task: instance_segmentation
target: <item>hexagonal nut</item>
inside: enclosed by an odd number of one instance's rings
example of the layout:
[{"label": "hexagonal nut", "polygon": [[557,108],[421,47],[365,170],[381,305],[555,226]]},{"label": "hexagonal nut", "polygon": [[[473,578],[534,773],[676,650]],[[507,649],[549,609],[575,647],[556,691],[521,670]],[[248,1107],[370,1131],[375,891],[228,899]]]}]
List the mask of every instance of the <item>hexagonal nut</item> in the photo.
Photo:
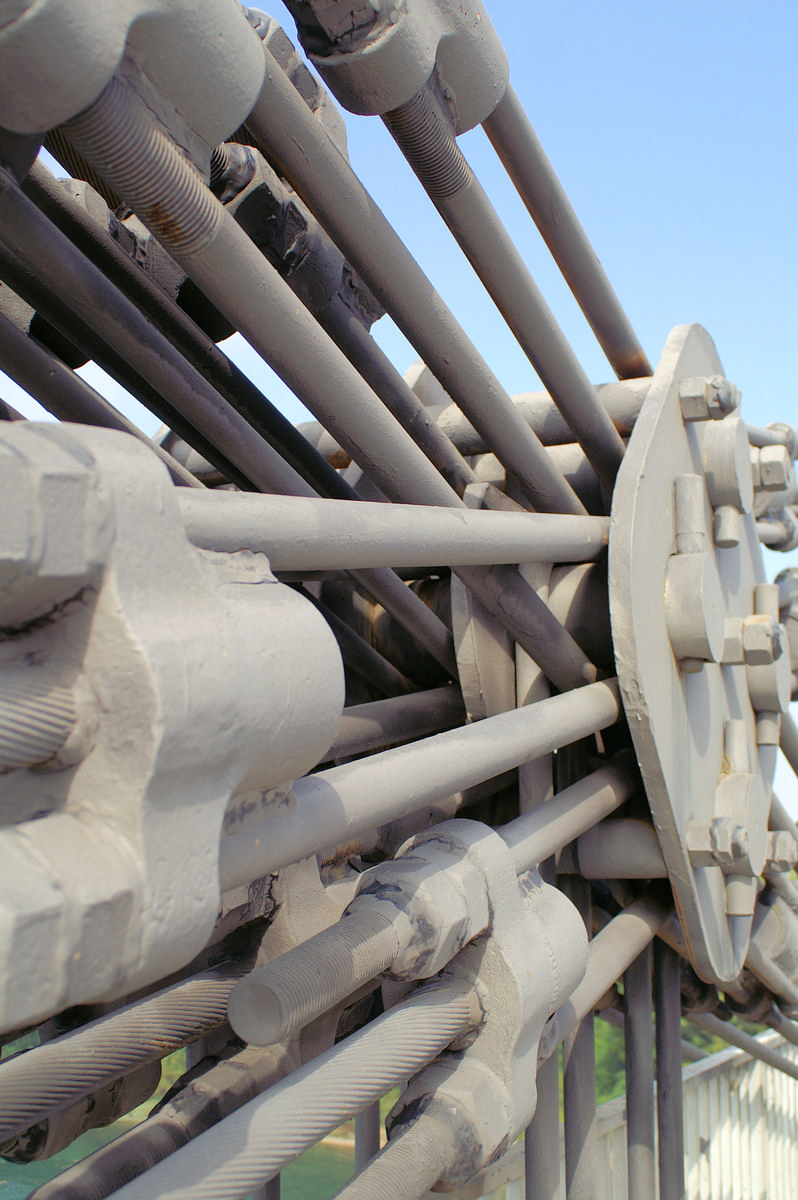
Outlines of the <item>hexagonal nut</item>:
[{"label": "hexagonal nut", "polygon": [[680,406],[685,421],[702,421],[710,419],[720,419],[739,408],[740,394],[737,388],[721,376],[716,375],[711,377],[693,377],[681,381],[679,386]]},{"label": "hexagonal nut", "polygon": [[33,561],[40,551],[40,544],[35,547],[35,510],[33,494],[36,479],[33,464],[11,446],[2,444],[6,439],[2,436],[13,426],[4,424],[0,432],[0,471],[4,485],[0,489],[0,608],[6,594],[13,589],[16,583],[35,565]]},{"label": "hexagonal nut", "polygon": [[13,831],[4,831],[0,836],[0,961],[3,965],[0,993],[0,1030],[4,1031],[29,1026],[59,1007],[65,989],[64,966],[61,955],[63,896],[57,880],[48,881],[43,871],[31,870],[31,859]]},{"label": "hexagonal nut", "polygon": [[461,1059],[448,1056],[435,1062],[412,1081],[386,1119],[388,1134],[399,1133],[406,1121],[415,1119],[420,1108],[454,1126],[458,1134],[458,1154],[450,1169],[442,1178],[448,1187],[463,1186],[481,1166],[491,1160],[507,1139],[512,1119],[512,1105],[503,1082],[486,1064],[472,1057]]},{"label": "hexagonal nut", "polygon": [[710,845],[714,859],[723,871],[737,870],[747,860],[749,849],[748,831],[737,823],[727,818],[720,817],[710,821],[709,828]]},{"label": "hexagonal nut", "polygon": [[690,861],[694,867],[720,866],[723,871],[741,871],[742,864],[747,860],[749,844],[747,831],[736,822],[724,817],[716,817],[708,822],[697,821],[691,822],[687,829],[686,843]]},{"label": "hexagonal nut", "polygon": [[769,832],[768,836],[766,856],[767,854],[766,866],[769,871],[776,872],[785,872],[792,869],[798,860],[798,843],[790,832],[780,830]]},{"label": "hexagonal nut", "polygon": [[770,664],[780,657],[783,649],[781,642],[779,625],[768,615],[753,614],[743,619],[742,628],[742,648],[746,664],[753,666],[762,666]]},{"label": "hexagonal nut", "polygon": [[760,487],[767,492],[775,492],[787,489],[791,483],[792,475],[792,463],[789,451],[786,446],[773,445],[760,448],[759,455],[759,467]]},{"label": "hexagonal nut", "polygon": [[[22,468],[6,478],[4,467],[4,492],[20,512],[9,525],[22,528],[18,538],[28,539],[28,559],[21,573],[17,571],[15,585],[0,595],[3,624],[16,625],[52,610],[76,593],[80,585],[106,558],[113,532],[112,503],[100,484],[92,454],[80,443],[80,435],[67,426],[18,422],[2,430],[2,441]],[[18,558],[23,546],[21,541],[9,552]],[[2,580],[2,552],[0,548],[0,576]]]}]

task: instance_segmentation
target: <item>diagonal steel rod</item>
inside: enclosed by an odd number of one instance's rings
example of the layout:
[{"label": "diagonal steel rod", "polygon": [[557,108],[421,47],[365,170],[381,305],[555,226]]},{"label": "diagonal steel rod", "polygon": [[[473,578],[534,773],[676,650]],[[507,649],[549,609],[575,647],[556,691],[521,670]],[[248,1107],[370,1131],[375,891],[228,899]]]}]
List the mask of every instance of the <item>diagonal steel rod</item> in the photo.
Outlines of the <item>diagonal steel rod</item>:
[{"label": "diagonal steel rod", "polygon": [[628,379],[649,376],[653,373],[647,358],[552,165],[546,154],[514,89],[509,84],[500,102],[483,123],[483,128],[545,241],[618,377]]},{"label": "diagonal steel rod", "polygon": [[521,256],[459,148],[449,121],[429,91],[425,89],[399,108],[385,114],[382,119],[496,305],[589,459],[602,483],[611,492],[625,447],[532,277]]}]

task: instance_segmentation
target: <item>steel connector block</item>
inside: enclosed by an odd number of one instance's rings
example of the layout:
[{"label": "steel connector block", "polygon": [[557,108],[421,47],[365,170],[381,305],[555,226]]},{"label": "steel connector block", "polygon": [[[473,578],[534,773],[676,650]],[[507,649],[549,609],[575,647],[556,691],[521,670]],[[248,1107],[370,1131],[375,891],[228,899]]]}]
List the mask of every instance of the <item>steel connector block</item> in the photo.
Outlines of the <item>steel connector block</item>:
[{"label": "steel connector block", "polygon": [[[251,814],[261,818],[324,753],[334,738],[343,705],[343,672],[338,648],[326,623],[309,602],[273,578],[266,557],[245,551],[229,555],[197,551],[188,543],[169,476],[150,450],[122,433],[73,426],[19,424],[2,427],[0,451],[8,466],[3,496],[15,515],[3,524],[0,669],[4,689],[26,690],[39,727],[54,730],[54,742],[6,757],[0,780],[4,826],[0,832],[2,999],[0,1029],[30,1024],[68,1005],[126,992],[161,978],[189,961],[205,946],[219,911],[219,843],[223,827],[240,828]],[[23,715],[20,705],[0,712],[7,751]],[[74,700],[53,713],[54,698]]]}]

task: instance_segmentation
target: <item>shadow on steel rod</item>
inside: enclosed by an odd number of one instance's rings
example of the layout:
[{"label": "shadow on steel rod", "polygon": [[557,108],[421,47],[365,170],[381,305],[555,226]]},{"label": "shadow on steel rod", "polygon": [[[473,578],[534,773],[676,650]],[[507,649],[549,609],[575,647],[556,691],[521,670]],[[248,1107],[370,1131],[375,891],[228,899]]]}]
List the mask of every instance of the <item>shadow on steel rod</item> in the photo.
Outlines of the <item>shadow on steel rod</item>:
[{"label": "shadow on steel rod", "polygon": [[140,431],[134,423],[117,410],[52,352],[18,329],[4,314],[0,313],[0,359],[7,374],[49,412],[60,420],[119,430],[137,438],[147,444],[164,463],[177,485],[204,490],[204,485],[167,451]]},{"label": "shadow on steel rod", "polygon": [[309,1062],[153,1168],[113,1194],[116,1200],[148,1200],[157,1195],[179,1200],[228,1200],[249,1195],[255,1187],[270,1179],[308,1147],[426,1065],[460,1035],[478,1025],[482,1015],[475,992],[465,985],[451,982],[444,985],[432,984]]},{"label": "shadow on steel rod", "polygon": [[565,419],[605,487],[611,492],[625,448],[622,441],[511,239],[460,150],[449,121],[428,89],[422,91],[408,102],[384,115],[383,121],[479,277]]},{"label": "shadow on steel rod", "polygon": [[[377,397],[232,217],[200,180],[130,87],[114,78],[93,106],[67,124],[69,135],[80,150],[118,190],[215,306],[235,325],[328,428],[389,498],[452,507],[463,503]],[[478,569],[460,575],[536,660],[554,684],[563,690],[596,678],[596,668],[519,574],[506,568]],[[156,172],[156,165],[168,160],[171,171]],[[524,432],[532,433],[513,409]]]},{"label": "shadow on steel rod", "polygon": [[546,154],[514,89],[508,84],[504,95],[494,110],[483,122],[483,128],[534,221],[619,379],[633,379],[652,375],[652,368],[551,163]]},{"label": "shadow on steel rod", "polygon": [[458,406],[478,430],[503,464],[517,476],[525,492],[539,511],[581,513],[585,510],[514,406],[513,402],[454,318],[417,263],[269,51],[265,48],[266,72],[262,91],[246,123],[257,145],[289,181]]},{"label": "shadow on steel rod", "polygon": [[[0,207],[4,245],[0,263],[12,287],[183,438],[243,489],[316,497],[314,489],[207,381],[170,343],[164,334],[25,196],[11,177],[0,171]],[[365,570],[352,574],[356,581],[386,608],[453,677],[457,674],[450,633],[426,605],[389,570]],[[354,498],[354,491],[301,439],[318,470],[314,477],[339,498]],[[193,325],[190,321],[164,298],[158,313],[170,335]],[[149,287],[141,283],[145,296],[134,290],[134,299],[153,305]],[[224,374],[224,355],[216,367]],[[231,367],[233,385],[239,378]],[[144,275],[133,263],[132,270]]]}]

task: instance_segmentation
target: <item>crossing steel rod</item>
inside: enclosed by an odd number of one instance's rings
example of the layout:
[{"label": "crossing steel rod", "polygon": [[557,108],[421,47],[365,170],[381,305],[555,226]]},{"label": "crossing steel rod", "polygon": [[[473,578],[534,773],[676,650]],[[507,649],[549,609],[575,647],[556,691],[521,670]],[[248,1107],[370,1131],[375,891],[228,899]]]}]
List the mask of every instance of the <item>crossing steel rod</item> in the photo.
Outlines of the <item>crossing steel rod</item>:
[{"label": "crossing steel rod", "polygon": [[258,388],[157,284],[90,215],[41,162],[35,162],[21,188],[48,218],[160,331],[179,352],[250,425],[319,493],[349,499],[350,491],[343,480],[313,449],[297,429],[268,399]]},{"label": "crossing steel rod", "polygon": [[246,123],[259,148],[284,174],[455,402],[508,469],[512,471],[537,509],[542,511],[580,514],[585,509],[553,466],[541,444],[517,412],[511,400],[373,200],[268,50],[264,50],[266,70],[262,91]]},{"label": "crossing steel rod", "polygon": [[[265,490],[315,498],[316,492],[249,422],[249,418],[269,406],[259,392],[248,400],[247,421],[205,382],[204,375],[225,376],[227,359],[193,349],[196,368],[183,358],[137,307],[143,300],[134,288],[135,305],[24,195],[9,175],[0,174],[0,200],[6,244],[23,271],[23,287],[30,287],[29,301],[106,370],[229,477],[248,490],[255,484]],[[452,675],[457,673],[450,637],[438,618],[397,577],[388,571],[368,570],[355,576]],[[157,313],[172,337],[177,333],[188,349],[200,334],[175,307],[164,303]],[[313,479],[342,499],[355,496],[342,479],[313,452]],[[232,389],[245,399],[248,394],[228,362]],[[151,287],[144,287],[145,313],[151,311]],[[55,299],[52,289],[69,298],[69,304]],[[143,275],[139,267],[127,263],[127,270]],[[285,433],[278,421],[281,451]]]},{"label": "crossing steel rod", "polygon": [[625,1069],[627,1114],[627,1176],[631,1196],[654,1196],[656,1191],[655,1175],[654,1098],[654,1050],[651,1018],[652,1004],[652,954],[650,943],[624,972],[624,1007]]},{"label": "crossing steel rod", "polygon": [[[573,443],[573,433],[546,392],[541,392],[515,394],[513,401],[517,409],[544,445],[549,447]],[[622,437],[629,437],[650,385],[648,378],[594,385],[594,391]],[[486,453],[488,448],[483,438],[454,404],[430,406],[424,410],[427,420],[434,420],[461,455],[472,456]],[[347,465],[349,458],[318,422],[302,422],[299,427],[307,439],[330,461],[338,468]]]},{"label": "crossing steel rod", "polygon": [[181,463],[154,441],[142,433],[134,423],[117,410],[83,379],[63,363],[57,356],[16,327],[4,314],[0,312],[0,353],[6,373],[49,412],[60,420],[70,421],[123,431],[144,442],[164,463],[177,485],[201,490],[205,486]]},{"label": "crossing steel rod", "polygon": [[308,485],[203,378],[129,300],[40,212],[5,170],[0,170],[0,269],[11,286],[86,353],[226,474],[231,463],[236,465],[236,482],[297,495],[313,495]]},{"label": "crossing steel rod", "polygon": [[[454,507],[463,503],[381,402],[236,222],[201,181],[135,94],[114,78],[91,107],[68,123],[68,132],[77,147],[150,226],[196,284],[318,416],[389,499]],[[519,576],[484,574],[478,569],[462,577],[544,669],[554,684],[565,689],[597,677],[586,655]],[[169,172],[154,169],[168,161]],[[306,489],[293,489],[296,494],[308,494]]]},{"label": "crossing steel rod", "polygon": [[269,818],[241,833],[224,837],[220,849],[220,877],[223,890],[251,881],[328,846],[353,841],[376,826],[414,811],[612,724],[619,716],[619,700],[615,681],[604,681],[360,760],[322,771],[296,782],[292,790],[293,803],[288,814]]},{"label": "crossing steel rod", "polygon": [[330,759],[347,757],[425,736],[462,724],[465,716],[461,695],[457,687],[447,686],[389,699],[350,706],[344,709],[335,740],[326,757]]},{"label": "crossing steel rod", "polygon": [[600,403],[586,375],[515,246],[459,148],[449,121],[427,88],[401,106],[383,115],[383,121],[487,290],[605,486],[611,491],[625,449],[622,440]]},{"label": "crossing steel rod", "polygon": [[508,84],[502,99],[483,123],[483,128],[557,263],[619,379],[632,379],[653,374],[651,366],[551,163],[514,89]]},{"label": "crossing steel rod", "polygon": [[794,1063],[772,1048],[764,1044],[757,1038],[739,1029],[729,1021],[725,1021],[710,1013],[687,1013],[687,1018],[694,1024],[707,1032],[744,1051],[751,1056],[798,1080],[798,1064]]},{"label": "crossing steel rod", "polygon": [[113,1193],[114,1200],[148,1200],[157,1194],[175,1200],[228,1200],[249,1195],[253,1188],[268,1180],[305,1150],[346,1119],[365,1108],[434,1059],[454,1039],[480,1022],[477,994],[464,984],[453,982],[426,988],[315,1058],[146,1173]]},{"label": "crossing steel rod", "polygon": [[652,896],[644,895],[625,908],[594,936],[589,945],[588,965],[583,979],[568,999],[550,1019],[541,1038],[539,1058],[542,1062],[551,1055],[568,1035],[578,1026],[584,1016],[593,1010],[596,1004],[669,919],[672,911]]},{"label": "crossing steel rod", "polygon": [[[234,1028],[249,1041],[263,1046],[282,1041],[348,995],[389,968],[401,950],[400,939],[393,922],[381,910],[357,909],[332,925],[248,975],[231,999],[230,1010]],[[619,806],[633,794],[636,784],[634,778],[620,767],[606,767],[580,780],[538,808],[497,829],[511,848],[512,861],[519,874],[534,866]]]},{"label": "crossing steel rod", "polygon": [[657,937],[653,950],[657,1097],[658,1171],[660,1200],[684,1200],[684,1145],[682,1081],[681,1060],[685,1044],[681,1036],[681,1000],[680,987],[681,965],[677,953]]},{"label": "crossing steel rod", "polygon": [[599,556],[608,543],[609,518],[585,517],[360,502],[354,514],[349,501],[297,499],[227,493],[208,496],[181,493],[179,500],[189,539],[197,546],[218,551],[235,551],[244,547],[266,553],[275,571],[330,570],[364,567],[424,568],[439,565],[461,566],[527,562],[584,562]]},{"label": "crossing steel rod", "polygon": [[456,1128],[451,1120],[435,1112],[433,1107],[424,1110],[416,1120],[402,1129],[396,1137],[390,1139],[379,1155],[334,1195],[333,1200],[421,1200],[440,1178],[444,1170],[455,1161],[459,1150]]},{"label": "crossing steel rod", "polygon": [[224,964],[158,992],[58,1038],[18,1054],[0,1065],[0,1142],[14,1137],[48,1115],[147,1062],[159,1059],[207,1034],[225,1022],[230,991],[248,967],[242,962]]}]

